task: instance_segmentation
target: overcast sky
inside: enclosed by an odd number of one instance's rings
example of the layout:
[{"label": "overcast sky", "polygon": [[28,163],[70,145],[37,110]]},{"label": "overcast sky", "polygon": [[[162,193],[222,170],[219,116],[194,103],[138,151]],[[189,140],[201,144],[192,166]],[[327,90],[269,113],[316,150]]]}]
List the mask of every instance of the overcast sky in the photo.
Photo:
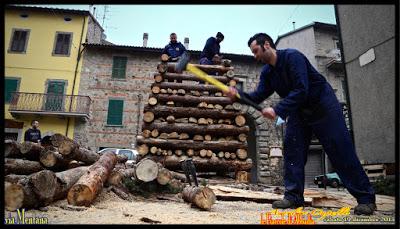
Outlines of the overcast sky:
[{"label": "overcast sky", "polygon": [[[143,33],[149,33],[148,47],[163,48],[169,41],[169,33],[174,32],[178,34],[178,41],[183,42],[185,37],[189,37],[189,50],[202,50],[207,39],[220,31],[226,36],[221,45],[221,52],[252,55],[246,43],[253,34],[260,32],[264,32],[270,35],[274,41],[281,35],[293,30],[293,20],[297,29],[316,21],[325,23],[336,24],[334,5],[106,5],[106,11],[104,15],[105,5],[92,5],[95,10],[94,15],[105,30],[107,40],[115,44],[123,45],[142,46],[143,42]],[[89,5],[39,5],[46,7],[89,10]]]}]

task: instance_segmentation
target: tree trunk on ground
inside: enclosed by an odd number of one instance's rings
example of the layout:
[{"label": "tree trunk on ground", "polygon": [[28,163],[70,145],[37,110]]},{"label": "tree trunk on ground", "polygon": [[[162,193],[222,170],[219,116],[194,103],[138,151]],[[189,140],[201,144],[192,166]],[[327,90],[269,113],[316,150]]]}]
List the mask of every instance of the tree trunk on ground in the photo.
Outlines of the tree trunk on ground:
[{"label": "tree trunk on ground", "polygon": [[27,175],[43,170],[44,168],[40,163],[36,161],[32,161],[21,159],[15,159],[5,158],[5,165],[4,163],[5,169],[5,175],[10,174]]},{"label": "tree trunk on ground", "polygon": [[20,143],[13,140],[5,140],[5,145],[4,156],[8,158],[22,158],[23,156],[23,155],[20,151],[21,144]]},{"label": "tree trunk on ground", "polygon": [[222,136],[237,135],[244,133],[248,133],[250,129],[248,126],[239,127],[232,125],[221,124],[207,125],[197,125],[182,123],[176,123],[172,125],[165,122],[161,123],[144,124],[142,128],[147,130],[151,130],[156,129],[161,132],[171,133],[172,132],[185,133],[198,134],[207,135],[205,134]]},{"label": "tree trunk on ground", "polygon": [[43,149],[45,147],[43,147],[38,143],[31,142],[27,141],[29,142],[23,142],[20,146],[20,151],[24,158],[28,159],[29,160],[38,161],[39,159],[40,153]]},{"label": "tree trunk on ground", "polygon": [[182,196],[185,201],[193,204],[199,208],[203,209],[204,210],[210,210],[212,206],[216,201],[216,197],[214,193],[210,188],[206,187],[205,187],[186,186],[183,190],[182,192]]},{"label": "tree trunk on ground", "polygon": [[114,167],[117,162],[117,158],[114,152],[106,152],[91,166],[89,167],[88,172],[81,177],[71,188],[68,193],[67,197],[68,203],[73,205],[80,206],[89,206],[93,201],[101,190],[110,173]]},{"label": "tree trunk on ground", "polygon": [[5,188],[4,193],[5,197],[5,208],[10,211],[15,211],[18,209],[24,208],[26,209],[35,208],[39,206],[40,204],[34,193],[31,188],[31,186],[29,183],[29,179],[21,179],[21,182],[15,183],[13,183],[5,182]]},{"label": "tree trunk on ground", "polygon": [[89,168],[89,166],[82,166],[75,168],[71,169],[61,172],[55,173],[55,174],[57,178],[57,183],[55,195],[53,196],[53,200],[57,200],[66,198],[69,190],[80,178],[82,176],[88,172]]},{"label": "tree trunk on ground", "polygon": [[[252,165],[252,160],[249,158],[244,161],[238,160],[228,160],[221,158],[216,157],[206,158],[202,158],[198,156],[193,156],[192,159],[195,166],[197,172],[224,172],[239,171],[243,170],[246,171],[251,169]],[[170,170],[181,170],[181,166],[180,162],[184,156],[180,157],[175,155],[170,156],[162,157],[155,156],[151,156],[150,159],[158,162],[163,163],[164,167]]]},{"label": "tree trunk on ground", "polygon": [[108,185],[113,185],[118,186],[122,185],[122,180],[125,178],[131,177],[135,177],[135,168],[130,168],[132,169],[123,169],[116,171],[115,170],[111,172],[110,176],[109,176],[107,181]]},{"label": "tree trunk on ground", "polygon": [[160,168],[157,176],[157,182],[161,185],[165,185],[169,183],[173,177],[171,171],[167,170],[169,169],[164,168]]},{"label": "tree trunk on ground", "polygon": [[191,140],[183,140],[167,139],[169,140],[151,138],[145,139],[138,135],[137,142],[138,145],[145,144],[158,147],[172,149],[191,149],[196,150],[207,149],[212,150],[217,152],[222,150],[227,151],[234,151],[240,148],[247,148],[247,143],[235,141],[224,141],[226,142],[220,141],[198,142]]},{"label": "tree trunk on ground", "polygon": [[69,165],[71,161],[70,159],[66,159],[59,153],[55,147],[45,147],[40,154],[40,160],[41,164],[47,168],[49,168],[52,170],[59,170],[59,171],[68,169]]},{"label": "tree trunk on ground", "polygon": [[94,163],[99,160],[100,156],[98,153],[97,153],[81,147],[77,147],[72,151],[65,150],[63,151],[58,151],[65,157],[63,158],[71,159],[75,159],[75,160],[84,162],[86,165],[90,165]]},{"label": "tree trunk on ground", "polygon": [[176,103],[180,103],[186,105],[197,105],[202,102],[206,102],[208,104],[216,104],[225,105],[232,104],[232,102],[230,98],[226,97],[222,97],[206,96],[198,97],[190,95],[181,96],[179,95],[159,94],[155,95],[156,100],[157,99],[158,103],[161,102],[165,102],[172,101]]},{"label": "tree trunk on ground", "polygon": [[145,158],[136,164],[135,173],[135,178],[138,180],[145,182],[149,182],[154,180],[157,178],[158,172],[159,167],[158,167],[157,163],[150,159],[146,158]]}]

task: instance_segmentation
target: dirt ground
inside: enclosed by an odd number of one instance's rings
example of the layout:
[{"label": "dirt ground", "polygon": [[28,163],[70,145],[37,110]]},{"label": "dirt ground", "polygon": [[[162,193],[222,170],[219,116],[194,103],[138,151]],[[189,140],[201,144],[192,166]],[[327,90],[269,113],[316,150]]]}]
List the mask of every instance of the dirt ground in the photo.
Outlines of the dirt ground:
[{"label": "dirt ground", "polygon": [[[272,210],[271,204],[267,203],[258,203],[247,201],[225,201],[217,200],[210,211],[203,211],[193,207],[189,203],[185,203],[179,194],[171,194],[155,195],[147,199],[140,196],[131,196],[129,201],[122,199],[109,189],[105,187],[90,207],[77,207],[69,205],[66,199],[54,202],[50,205],[39,210],[29,210],[25,211],[25,216],[30,217],[46,217],[49,224],[260,224],[262,214],[265,218],[265,213]],[[353,208],[349,217],[357,220],[346,223],[369,224],[394,224],[395,212],[393,211],[388,212],[378,211],[371,217],[362,217],[353,215]],[[18,217],[16,212],[5,211],[5,218]],[[343,222],[326,222],[316,219],[315,224],[343,224]],[[316,209],[311,207],[305,207],[303,211],[310,212]],[[337,211],[338,209],[331,209],[325,208],[324,211]]]}]

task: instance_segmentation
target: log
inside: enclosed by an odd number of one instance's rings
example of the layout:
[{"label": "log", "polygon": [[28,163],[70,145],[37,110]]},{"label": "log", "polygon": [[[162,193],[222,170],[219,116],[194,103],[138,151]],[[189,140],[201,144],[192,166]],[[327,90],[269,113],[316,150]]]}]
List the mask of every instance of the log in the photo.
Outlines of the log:
[{"label": "log", "polygon": [[186,179],[186,175],[181,173],[179,173],[175,171],[170,171],[172,176],[171,182],[173,179],[176,179],[182,182],[187,182]]},{"label": "log", "polygon": [[142,132],[142,136],[146,138],[149,138],[151,135],[151,131],[146,129],[145,128]]},{"label": "log", "polygon": [[212,125],[213,123],[214,125],[214,120],[211,118],[207,118],[206,121],[207,119],[207,123]]},{"label": "log", "polygon": [[209,152],[205,149],[201,149],[203,150],[200,150],[199,155],[202,157],[206,157],[207,156],[207,152]]},{"label": "log", "polygon": [[170,136],[166,133],[161,133],[159,136],[160,139],[168,139],[169,137]]},{"label": "log", "polygon": [[5,139],[5,143],[4,156],[8,158],[21,158],[24,156],[21,152],[20,149],[21,145],[20,143],[13,140],[11,140],[7,139],[6,141]]},{"label": "log", "polygon": [[208,125],[208,123],[207,119],[203,118],[199,118],[198,120],[198,124],[201,125]]},{"label": "log", "polygon": [[232,79],[233,78],[235,74],[233,70],[228,70],[230,71],[227,71],[225,75],[229,78]]},{"label": "log", "polygon": [[193,117],[189,117],[188,122],[191,123],[197,123],[197,119]]},{"label": "log", "polygon": [[189,123],[188,119],[189,120],[190,119],[186,118],[176,118],[175,121],[177,123]]},{"label": "log", "polygon": [[187,118],[189,113],[191,118],[201,118],[201,117],[205,118],[222,119],[233,118],[239,115],[244,115],[244,112],[232,111],[222,110],[223,108],[220,104],[216,104],[214,109],[204,109],[192,107],[180,107],[156,106],[152,107],[147,105],[144,109],[145,112],[149,111],[154,113],[155,117],[167,117],[172,114],[176,119],[181,118]]},{"label": "log", "polygon": [[18,181],[27,177],[27,175],[22,175],[10,174],[5,176],[5,181],[8,182],[13,183],[17,183]]},{"label": "log", "polygon": [[[213,107],[218,110],[223,110],[223,106],[222,106],[218,104],[217,104]],[[218,117],[222,117],[224,116],[220,116]]]},{"label": "log", "polygon": [[159,123],[143,124],[143,128],[150,130],[156,130],[164,132],[172,132],[185,133],[198,134],[207,135],[205,134],[223,136],[236,135],[244,133],[248,133],[250,130],[249,126],[237,127],[233,125],[219,124],[207,125],[208,123],[206,119],[206,125],[197,125],[182,123],[176,123],[172,125],[165,122]]},{"label": "log", "polygon": [[[194,75],[190,74],[186,74],[170,73],[165,73],[162,77],[168,80],[185,80],[190,81],[205,82]],[[225,76],[214,76],[212,77],[220,81],[225,84],[229,82],[230,79]],[[155,77],[157,76],[161,76],[160,74],[156,74]],[[155,80],[157,81],[155,82],[162,82],[162,80],[160,81]],[[238,80],[237,78],[236,80]]]},{"label": "log", "polygon": [[143,120],[147,123],[149,123],[153,121],[154,119],[154,114],[152,112],[148,111],[146,112],[145,112],[143,116]]},{"label": "log", "polygon": [[175,122],[175,117],[171,115],[166,118],[166,119],[169,124],[170,122],[170,124]]},{"label": "log", "polygon": [[156,154],[158,149],[158,148],[154,146],[150,148],[150,152],[153,154]]},{"label": "log", "polygon": [[186,93],[187,92],[183,89],[178,89],[177,93],[181,95],[185,95]]},{"label": "log", "polygon": [[207,108],[207,103],[205,102],[201,102],[196,106],[199,108]]},{"label": "log", "polygon": [[221,62],[222,65],[226,67],[230,67],[232,62],[230,61],[232,60],[226,59],[222,59]]},{"label": "log", "polygon": [[171,171],[167,170],[169,169],[164,168],[160,168],[157,176],[157,181],[160,185],[164,185],[168,184],[171,180],[172,179],[172,175]]},{"label": "log", "polygon": [[212,104],[208,104],[207,107],[209,109],[214,109],[214,105]]},{"label": "log", "polygon": [[161,93],[165,94],[169,92],[165,89],[161,89],[160,92]]},{"label": "log", "polygon": [[39,143],[29,142],[30,141],[21,143],[20,148],[19,146],[20,152],[23,156],[25,158],[29,160],[36,161],[38,161],[40,156],[40,152],[42,151],[44,147],[42,147]]},{"label": "log", "polygon": [[80,178],[82,176],[89,171],[89,166],[81,166],[76,168],[70,169],[60,172],[54,173],[57,178],[57,182],[55,195],[53,197],[53,201],[66,198],[69,190]]},{"label": "log", "polygon": [[228,159],[230,158],[230,152],[225,152],[224,155],[225,158]]},{"label": "log", "polygon": [[167,63],[161,63],[157,65],[157,68],[158,72],[163,74],[163,73],[167,72],[168,68],[168,67]]},{"label": "log", "polygon": [[237,111],[241,110],[242,106],[240,103],[236,102],[235,101],[232,105],[234,110],[238,110]]},{"label": "log", "polygon": [[53,198],[56,194],[57,180],[55,173],[51,171],[47,170],[42,170],[29,176],[29,183],[31,184],[32,190],[36,195],[37,199],[41,202],[41,205],[47,205],[53,202]]},{"label": "log", "polygon": [[137,163],[135,173],[135,177],[136,179],[144,182],[148,182],[152,181],[156,179],[158,175],[158,170],[159,168],[156,162],[150,159],[146,158],[144,158]]},{"label": "log", "polygon": [[[191,64],[194,66],[198,68],[207,73],[210,73],[217,72],[221,75],[229,71],[235,69],[232,67],[227,67],[219,65],[209,65]],[[169,62],[166,64],[167,70],[164,71],[165,66],[160,67],[159,73],[161,69],[163,73],[164,72],[175,72],[175,67],[177,63],[171,62]]]},{"label": "log", "polygon": [[152,86],[151,91],[152,89],[152,93],[156,94],[160,93],[160,87],[158,86]]},{"label": "log", "polygon": [[187,84],[177,83],[165,82],[161,82],[163,83],[158,83],[152,84],[153,89],[155,87],[157,87],[163,89],[168,89],[190,91],[202,91],[200,92],[206,91],[210,93],[213,93],[221,91],[217,87],[213,85],[199,84]]},{"label": "log", "polygon": [[236,153],[230,153],[230,159],[236,159],[237,156]]},{"label": "log", "polygon": [[29,184],[28,179],[22,179],[26,182],[22,183],[18,183],[12,184],[14,183],[5,182],[4,198],[5,202],[5,208],[10,211],[16,211],[17,209],[26,208],[26,209],[35,208],[39,206],[40,204],[38,200],[32,190]]},{"label": "log", "polygon": [[11,174],[24,175],[28,175],[45,169],[44,168],[38,161],[33,161],[22,159],[17,159],[5,158],[5,165],[4,163],[5,171],[5,175]]},{"label": "log", "polygon": [[177,94],[177,90],[175,89],[173,89],[172,92],[172,94],[176,95]]},{"label": "log", "polygon": [[206,96],[198,97],[190,95],[181,96],[179,95],[159,94],[156,94],[155,96],[157,100],[157,101],[164,102],[169,102],[169,101],[182,103],[181,104],[189,106],[189,105],[194,106],[202,102],[206,102],[208,105],[209,103],[216,104],[225,105],[232,104],[232,101],[227,97],[222,97]]},{"label": "log", "polygon": [[123,164],[127,162],[128,160],[128,156],[124,154],[118,154],[117,157],[117,163],[119,163]]},{"label": "log", "polygon": [[185,133],[181,133],[179,136],[179,139],[182,140],[189,139],[190,138],[189,134]]},{"label": "log", "polygon": [[193,140],[196,141],[204,141],[204,137],[201,135],[194,135]]},{"label": "log", "polygon": [[[244,161],[238,160],[231,160],[223,159],[215,157],[209,158],[203,158],[199,156],[191,156],[192,159],[195,166],[197,172],[222,172],[245,171],[250,170],[252,166],[252,160],[249,158]],[[181,170],[180,162],[182,158],[175,155],[171,155],[173,156],[168,156],[164,157],[152,156],[148,158],[158,162],[163,163],[164,167],[172,171]]]},{"label": "log", "polygon": [[223,151],[220,151],[217,156],[220,158],[223,158],[225,154]]},{"label": "log", "polygon": [[55,147],[46,147],[41,151],[40,156],[40,163],[45,167],[53,170],[57,170],[59,171],[68,169],[69,166],[71,161],[70,159],[66,159],[59,153]]},{"label": "log", "polygon": [[166,54],[162,54],[160,58],[162,62],[167,62],[168,61],[170,57]]},{"label": "log", "polygon": [[182,156],[183,155],[183,151],[179,149],[177,150],[175,150],[175,154],[178,156]]},{"label": "log", "polygon": [[247,135],[243,133],[241,134],[239,134],[238,139],[239,141],[243,142],[247,141]]},{"label": "log", "polygon": [[201,96],[201,93],[198,91],[196,91],[192,90],[191,93],[193,96],[198,96],[196,97]]},{"label": "log", "polygon": [[245,117],[241,115],[239,115],[235,117],[235,123],[236,125],[241,127],[245,125],[246,121]]},{"label": "log", "polygon": [[68,203],[77,206],[89,206],[93,201],[101,190],[110,173],[114,167],[117,162],[117,158],[114,152],[106,152],[91,166],[89,168],[86,174],[79,178],[79,179],[71,188],[68,193],[67,197]]},{"label": "log", "polygon": [[153,129],[151,132],[151,136],[155,138],[156,137],[159,135],[159,131],[157,129]]},{"label": "log", "polygon": [[195,149],[193,150],[208,149],[218,151],[222,150],[229,151],[234,151],[240,148],[247,148],[247,143],[240,142],[236,141],[214,141],[202,142],[198,142],[191,140],[182,140],[168,139],[170,140],[160,139],[151,138],[145,139],[137,137],[137,141],[138,145],[142,144],[146,144],[159,147],[171,149]]},{"label": "log", "polygon": [[235,181],[238,183],[246,183],[250,182],[251,174],[249,172],[245,171],[238,171],[237,173],[236,171],[235,177]]},{"label": "log", "polygon": [[166,102],[166,105],[173,107],[175,104],[175,102],[170,100]]},{"label": "log", "polygon": [[148,102],[148,104],[152,105],[156,105],[158,101],[157,98],[153,97],[149,97]]},{"label": "log", "polygon": [[206,155],[208,157],[212,157],[213,153],[213,151],[209,150],[207,150]]},{"label": "log", "polygon": [[144,156],[149,152],[149,148],[146,144],[142,144],[144,145],[140,145],[138,148],[138,151],[139,155],[143,157]]},{"label": "log", "polygon": [[236,154],[238,158],[243,160],[247,158],[247,151],[244,149],[237,149]]},{"label": "log", "polygon": [[212,139],[211,135],[207,134],[204,136],[204,140],[207,141],[211,141]]},{"label": "log", "polygon": [[135,168],[131,168],[129,169],[113,170],[107,180],[107,184],[110,185],[121,186],[124,178],[135,177]]},{"label": "log", "polygon": [[50,138],[51,143],[54,147],[58,147],[60,146],[62,142],[70,140],[69,138],[61,134],[57,133],[55,134],[53,134]]},{"label": "log", "polygon": [[59,151],[63,156],[64,158],[68,159],[72,159],[83,162],[88,165],[90,165],[94,163],[99,160],[100,156],[98,153],[91,151],[85,148],[80,147],[76,147],[73,151],[63,150],[65,151]]},{"label": "log", "polygon": [[190,157],[192,157],[194,154],[194,150],[193,149],[189,149],[186,151],[186,155]]},{"label": "log", "polygon": [[183,190],[182,192],[182,196],[184,200],[185,201],[191,203],[201,209],[206,210],[210,210],[212,206],[216,201],[216,197],[214,193],[210,188],[206,187],[205,187],[186,186]]},{"label": "log", "polygon": [[221,92],[217,92],[213,95],[217,97],[222,97],[223,95],[223,93]]},{"label": "log", "polygon": [[154,75],[155,82],[158,82],[159,83],[163,81],[163,76],[161,74],[158,74]]}]

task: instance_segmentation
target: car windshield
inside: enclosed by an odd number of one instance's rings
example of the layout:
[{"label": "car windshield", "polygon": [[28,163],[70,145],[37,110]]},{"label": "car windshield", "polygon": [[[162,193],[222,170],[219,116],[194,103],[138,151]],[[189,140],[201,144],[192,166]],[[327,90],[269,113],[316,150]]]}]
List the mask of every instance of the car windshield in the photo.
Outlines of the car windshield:
[{"label": "car windshield", "polygon": [[128,150],[121,150],[117,153],[119,154],[126,155],[128,158],[128,160],[133,160],[133,155],[132,151]]},{"label": "car windshield", "polygon": [[106,148],[101,150],[100,149],[99,153],[103,154],[107,152],[114,152],[115,154],[116,150],[115,148]]}]

